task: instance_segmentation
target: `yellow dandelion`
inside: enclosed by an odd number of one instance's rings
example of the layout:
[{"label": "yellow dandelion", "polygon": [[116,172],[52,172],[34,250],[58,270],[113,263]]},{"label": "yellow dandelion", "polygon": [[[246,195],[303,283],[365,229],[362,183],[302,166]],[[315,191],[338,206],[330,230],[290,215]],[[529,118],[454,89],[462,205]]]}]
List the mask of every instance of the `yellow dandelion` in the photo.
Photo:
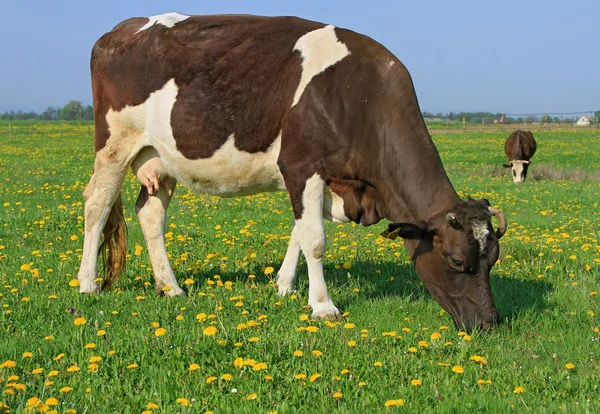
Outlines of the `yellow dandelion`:
[{"label": "yellow dandelion", "polygon": [[335,392],[333,395],[333,398],[338,399],[343,397],[343,394],[342,393],[338,391],[339,392]]},{"label": "yellow dandelion", "polygon": [[571,370],[575,368],[575,365],[571,363],[567,363],[565,366],[566,369]]},{"label": "yellow dandelion", "polygon": [[464,372],[464,368],[461,366],[460,366],[457,365],[452,367],[452,371],[458,374],[463,374]]},{"label": "yellow dandelion", "polygon": [[183,406],[189,406],[190,404],[189,400],[185,398],[177,398],[176,401],[179,404]]},{"label": "yellow dandelion", "polygon": [[192,372],[199,369],[200,367],[200,365],[195,363],[193,363],[188,367],[188,371],[191,372]]},{"label": "yellow dandelion", "polygon": [[404,405],[405,401],[402,399],[396,399],[392,400],[387,400],[385,403],[385,407],[401,406]]},{"label": "yellow dandelion", "polygon": [[416,386],[418,386],[422,385],[422,382],[418,379],[415,379],[411,380],[411,385]]},{"label": "yellow dandelion", "polygon": [[204,328],[203,333],[204,335],[211,336],[216,334],[218,330],[217,329],[217,328],[213,326],[209,326],[209,327]]},{"label": "yellow dandelion", "polygon": [[74,320],[74,325],[77,326],[81,326],[86,324],[87,322],[85,318],[79,317]]},{"label": "yellow dandelion", "polygon": [[155,334],[156,337],[164,336],[166,333],[166,329],[164,328],[159,328],[157,329],[156,329],[154,334]]},{"label": "yellow dandelion", "polygon": [[513,393],[518,394],[522,393],[526,390],[522,387],[518,387],[513,390]]}]

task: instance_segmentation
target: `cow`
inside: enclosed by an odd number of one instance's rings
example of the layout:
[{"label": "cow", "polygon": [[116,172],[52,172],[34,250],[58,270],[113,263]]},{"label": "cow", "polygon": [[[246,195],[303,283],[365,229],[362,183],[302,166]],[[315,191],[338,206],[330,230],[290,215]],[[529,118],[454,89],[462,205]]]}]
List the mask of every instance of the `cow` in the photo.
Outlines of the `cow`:
[{"label": "cow", "polygon": [[512,168],[512,177],[514,182],[518,184],[524,182],[526,178],[531,159],[536,151],[537,145],[532,133],[529,131],[525,131],[517,130],[511,134],[505,143],[504,150],[509,162],[509,163],[502,165],[506,168]]},{"label": "cow", "polygon": [[[148,250],[158,293],[170,296],[184,295],[169,264],[164,237],[166,212],[177,183],[182,183],[193,191],[225,197],[284,190],[288,192],[295,220],[288,248],[277,276],[278,294],[283,295],[294,291],[300,251],[306,259],[309,281],[308,301],[313,317],[334,318],[341,316],[325,285],[323,267],[326,239],[323,219],[372,225],[384,218],[392,222],[382,234],[389,238],[402,237],[418,274],[426,287],[461,329],[488,328],[499,320],[489,283],[490,270],[499,256],[499,242],[507,227],[503,213],[485,200],[461,199],[452,186],[422,118],[411,78],[405,66],[387,49],[369,37],[344,29],[294,17],[264,17],[245,15],[192,16],[175,13],[125,20],[97,41],[90,56],[95,122],[95,157],[93,174],[84,192],[85,234],[79,277],[81,293],[96,293],[101,290],[97,283],[99,250],[103,253],[106,271],[102,288],[108,288],[125,265],[126,237],[120,189],[130,166],[142,185],[135,207]],[[497,230],[492,227],[491,216],[499,218]]]}]

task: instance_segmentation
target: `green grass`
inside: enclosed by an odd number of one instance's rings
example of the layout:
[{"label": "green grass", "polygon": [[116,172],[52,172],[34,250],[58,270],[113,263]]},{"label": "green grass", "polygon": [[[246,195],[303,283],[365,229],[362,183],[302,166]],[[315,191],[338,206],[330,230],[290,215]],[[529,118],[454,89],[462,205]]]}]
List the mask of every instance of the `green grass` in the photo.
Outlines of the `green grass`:
[{"label": "green grass", "polygon": [[[123,189],[129,232],[129,257],[127,270],[114,290],[95,296],[82,295],[68,283],[76,278],[83,240],[83,192],[93,166],[93,144],[85,124],[66,127],[61,136],[56,124],[38,124],[31,136],[28,129],[10,137],[0,128],[0,400],[19,413],[33,396],[48,404],[58,400],[57,412],[141,412],[154,402],[153,412],[386,412],[390,411],[431,412],[504,412],[514,409],[538,412],[592,412],[600,410],[599,383],[600,306],[597,293],[600,289],[600,190],[597,182],[537,180],[516,187],[508,176],[498,174],[496,167],[503,162],[503,132],[455,132],[433,136],[454,186],[462,196],[485,197],[505,212],[510,229],[501,241],[501,262],[494,267],[491,278],[496,304],[505,322],[492,333],[462,337],[419,281],[402,244],[376,237],[386,224],[365,227],[326,223],[329,245],[325,262],[327,279],[334,302],[346,315],[342,322],[308,321],[306,266],[300,262],[298,294],[279,299],[272,281],[285,253],[293,221],[286,193],[227,199],[192,194],[180,186],[169,210],[168,249],[180,284],[188,289],[188,298],[158,298],[134,208],[139,186],[130,174]],[[532,166],[598,171],[600,131],[564,131],[537,132],[538,150]],[[386,408],[386,401],[401,399],[405,405]],[[217,327],[214,335],[203,334],[209,326]],[[472,355],[484,357],[486,364],[471,360]],[[242,368],[234,366],[239,357],[247,362]],[[75,319],[85,318],[85,325],[75,326]],[[464,374],[452,372],[454,366],[463,367]],[[180,398],[188,399],[190,406],[182,406]],[[102,358],[90,367],[92,356]],[[77,365],[81,371],[67,371]]]}]

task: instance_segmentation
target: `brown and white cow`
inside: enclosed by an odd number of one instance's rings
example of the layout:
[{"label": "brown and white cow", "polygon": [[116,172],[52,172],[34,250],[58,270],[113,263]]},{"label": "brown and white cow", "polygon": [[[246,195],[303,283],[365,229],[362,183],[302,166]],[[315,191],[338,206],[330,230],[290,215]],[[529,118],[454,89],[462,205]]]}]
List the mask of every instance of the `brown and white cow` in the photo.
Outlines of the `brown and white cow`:
[{"label": "brown and white cow", "polygon": [[[461,200],[450,183],[436,149],[425,127],[408,71],[394,55],[372,39],[349,30],[293,17],[261,17],[245,15],[189,16],[173,13],[126,20],[98,40],[92,52],[91,67],[96,128],[94,172],[85,193],[85,241],[79,277],[81,293],[97,293],[98,251],[103,232],[107,270],[105,285],[109,285],[124,265],[126,240],[120,193],[122,182],[130,165],[142,184],[136,208],[149,253],[158,293],[184,296],[169,263],[164,240],[165,214],[177,181],[196,191],[226,197],[287,189],[295,218],[289,248],[277,277],[278,291],[283,295],[294,290],[299,253],[303,251],[309,269],[309,303],[316,317],[339,317],[339,313],[328,292],[322,271],[326,242],[323,219],[372,225],[384,218],[392,221],[384,235],[404,238],[417,272],[436,300],[452,315],[457,327],[489,327],[498,317],[489,284],[489,272],[499,256],[498,240],[507,229],[503,214],[484,200]],[[491,215],[500,218],[499,230],[492,229]]]},{"label": "brown and white cow", "polygon": [[525,181],[531,159],[536,151],[537,145],[532,133],[529,131],[524,131],[518,130],[513,132],[506,141],[504,149],[509,162],[508,164],[502,164],[506,168],[512,168],[512,178],[515,183],[521,183]]}]

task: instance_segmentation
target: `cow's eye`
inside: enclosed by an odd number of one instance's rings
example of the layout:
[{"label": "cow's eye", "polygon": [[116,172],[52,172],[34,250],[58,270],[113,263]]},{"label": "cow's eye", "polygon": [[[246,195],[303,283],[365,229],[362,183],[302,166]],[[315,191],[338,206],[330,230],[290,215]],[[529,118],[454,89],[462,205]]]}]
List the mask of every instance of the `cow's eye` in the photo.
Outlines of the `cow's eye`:
[{"label": "cow's eye", "polygon": [[464,264],[464,261],[460,259],[450,256],[450,260],[453,265],[458,268],[462,268]]}]

